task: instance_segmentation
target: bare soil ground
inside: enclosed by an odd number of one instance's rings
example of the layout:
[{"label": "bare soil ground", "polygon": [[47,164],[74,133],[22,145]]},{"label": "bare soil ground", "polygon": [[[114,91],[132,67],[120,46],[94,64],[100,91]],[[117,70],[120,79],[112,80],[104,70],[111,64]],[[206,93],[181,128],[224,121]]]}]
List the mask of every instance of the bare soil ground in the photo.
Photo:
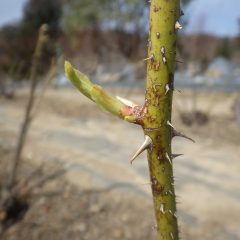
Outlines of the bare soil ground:
[{"label": "bare soil ground", "polygon": [[[23,156],[24,160],[19,173],[20,180],[40,165],[44,165],[43,171],[35,178],[40,178],[51,171],[59,169],[65,169],[67,173],[34,190],[33,194],[28,199],[30,207],[23,219],[10,227],[2,234],[1,239],[35,240],[44,239],[92,239],[136,239],[141,240],[154,239],[154,218],[152,210],[152,203],[147,168],[146,155],[139,158],[132,167],[129,163],[129,159],[142,141],[143,136],[140,128],[121,121],[103,113],[74,90],[70,89],[61,89],[57,90],[49,89],[32,125]],[[198,109],[209,112],[210,120],[205,126],[194,125],[190,127],[183,125],[179,117],[179,110],[184,111],[191,109],[192,99],[190,92],[183,91],[183,94],[175,93],[174,125],[179,129],[197,140],[195,144],[179,138],[174,139],[174,152],[186,154],[175,161],[174,166],[176,181],[176,190],[179,197],[178,212],[182,238],[186,240],[194,239],[217,240],[235,240],[240,239],[240,191],[239,178],[240,164],[239,158],[240,152],[240,126],[235,122],[231,107],[234,98],[230,94],[216,93],[203,93],[198,96]],[[19,90],[14,100],[0,99],[0,177],[2,183],[6,177],[6,170],[14,148],[26,101],[27,90]],[[135,90],[131,92],[120,89],[111,89],[112,93],[123,97],[128,95],[131,100],[141,103],[143,98],[143,92]]]}]

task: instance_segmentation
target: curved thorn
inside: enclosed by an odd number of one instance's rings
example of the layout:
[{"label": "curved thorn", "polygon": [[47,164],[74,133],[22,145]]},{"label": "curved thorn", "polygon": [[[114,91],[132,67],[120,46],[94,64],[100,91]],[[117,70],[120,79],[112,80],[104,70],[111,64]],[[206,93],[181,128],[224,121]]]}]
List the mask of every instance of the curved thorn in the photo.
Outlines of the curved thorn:
[{"label": "curved thorn", "polygon": [[152,139],[148,136],[146,134],[145,139],[145,141],[144,142],[134,155],[131,160],[130,163],[131,161],[131,165],[135,159],[142,153],[146,150],[150,148],[152,145]]},{"label": "curved thorn", "polygon": [[177,30],[181,30],[182,29],[182,25],[177,21],[175,25],[175,29]]},{"label": "curved thorn", "polygon": [[173,128],[173,137],[181,137],[189,140],[193,142],[194,143],[196,142],[191,138],[182,133],[177,131]]},{"label": "curved thorn", "polygon": [[160,211],[164,214],[165,213],[164,204],[162,202],[160,205]]},{"label": "curved thorn", "polygon": [[171,215],[174,215],[172,211],[170,209],[169,212]]},{"label": "curved thorn", "polygon": [[172,162],[170,157],[168,153],[166,151],[166,155],[165,153],[166,157],[172,166]]},{"label": "curved thorn", "polygon": [[142,60],[144,61],[153,60],[154,58],[154,54],[151,55],[151,56],[144,59]]},{"label": "curved thorn", "polygon": [[171,194],[169,195],[174,195],[172,191],[171,190],[167,191]]},{"label": "curved thorn", "polygon": [[165,48],[162,46],[160,50],[162,55],[165,55]]},{"label": "curved thorn", "polygon": [[120,96],[116,96],[116,98],[124,104],[130,107],[134,107],[138,105],[129,100],[121,97]]},{"label": "curved thorn", "polygon": [[167,60],[165,56],[163,56],[162,60],[164,65],[167,63]]},{"label": "curved thorn", "polygon": [[166,92],[165,90],[165,95],[167,95],[167,94],[170,90],[169,84],[167,84],[165,88]]},{"label": "curved thorn", "polygon": [[175,130],[174,126],[169,122],[171,121],[167,121],[167,125],[168,125]]},{"label": "curved thorn", "polygon": [[185,155],[183,154],[171,154],[171,158],[174,159],[178,157]]}]

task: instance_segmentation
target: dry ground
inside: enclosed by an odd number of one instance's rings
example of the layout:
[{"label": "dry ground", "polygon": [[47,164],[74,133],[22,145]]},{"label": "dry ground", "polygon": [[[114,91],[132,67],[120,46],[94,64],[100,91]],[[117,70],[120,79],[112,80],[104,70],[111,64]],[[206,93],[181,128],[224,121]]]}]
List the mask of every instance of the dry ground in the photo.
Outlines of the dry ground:
[{"label": "dry ground", "polygon": [[[29,199],[31,207],[22,221],[9,228],[3,235],[1,239],[50,239],[105,239],[136,239],[141,240],[154,239],[154,223],[150,187],[147,183],[148,179],[147,164],[145,155],[138,159],[132,167],[129,163],[129,158],[141,143],[144,136],[138,126],[128,124],[103,113],[72,89],[63,89],[55,90],[51,89],[47,93],[33,123],[24,152],[24,161],[20,173],[21,178],[39,165],[44,164],[46,172],[55,168],[63,168],[67,170],[66,174],[37,190],[35,194]],[[221,94],[203,93],[198,96],[198,104],[199,108],[210,113],[210,122],[204,126],[184,126],[179,119],[179,112],[191,108],[192,98],[190,92],[175,93],[174,125],[195,139],[195,144],[183,139],[174,139],[174,152],[186,154],[174,162],[178,200],[179,218],[183,239],[226,240],[235,240],[240,239],[240,179],[239,175],[240,167],[239,157],[240,153],[240,127],[235,121],[231,111],[232,97],[228,94]],[[1,172],[2,180],[6,170],[7,162],[11,157],[26,102],[27,90],[23,89],[18,92],[14,100],[0,99],[0,124]],[[133,100],[140,103],[143,98],[143,92],[135,90],[130,95],[128,91],[116,89],[111,92],[122,96],[128,95]]]}]

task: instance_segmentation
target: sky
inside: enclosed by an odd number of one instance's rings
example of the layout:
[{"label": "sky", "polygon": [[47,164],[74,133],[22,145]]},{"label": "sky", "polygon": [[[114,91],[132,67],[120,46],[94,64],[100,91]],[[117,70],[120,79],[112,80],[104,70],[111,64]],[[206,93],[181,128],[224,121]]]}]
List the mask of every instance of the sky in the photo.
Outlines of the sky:
[{"label": "sky", "polygon": [[22,10],[23,6],[26,1],[27,0],[0,0],[0,26],[1,26],[9,22],[13,22],[18,20],[21,18],[22,14]]},{"label": "sky", "polygon": [[190,20],[192,17],[192,21],[190,21],[188,26],[186,30],[188,32],[204,32],[214,34],[221,36],[231,36],[239,34],[239,28],[237,20],[240,19],[240,0],[194,0],[190,5],[186,11],[186,15]]},{"label": "sky", "polygon": [[[232,36],[236,35],[240,31],[236,20],[240,18],[240,0],[193,0],[193,1],[185,12],[185,13],[189,20],[189,23],[186,30],[187,33],[196,32],[202,32],[209,33],[220,36]],[[21,18],[22,14],[22,9],[24,4],[28,0],[0,0],[0,27],[5,24],[9,22],[13,22],[17,21]]]}]

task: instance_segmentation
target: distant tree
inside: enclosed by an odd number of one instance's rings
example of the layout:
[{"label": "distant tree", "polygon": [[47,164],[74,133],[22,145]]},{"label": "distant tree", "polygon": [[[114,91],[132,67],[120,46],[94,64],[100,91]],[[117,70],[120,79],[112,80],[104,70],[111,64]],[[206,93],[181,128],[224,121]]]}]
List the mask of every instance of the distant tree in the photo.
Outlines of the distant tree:
[{"label": "distant tree", "polygon": [[[146,36],[148,26],[147,22],[148,18],[148,2],[144,0],[90,0],[65,0],[63,4],[63,12],[61,25],[64,32],[69,35],[69,39],[73,40],[73,42],[84,42],[84,37],[88,39],[87,43],[96,55],[102,55],[102,45],[110,47],[113,46],[113,40],[115,48],[126,57],[133,57],[141,43],[141,36]],[[108,30],[112,35],[111,42],[109,41],[109,37],[104,37],[104,30]],[[73,37],[77,35],[77,39]]]},{"label": "distant tree", "polygon": [[[107,20],[110,19],[115,22],[117,28],[126,28],[126,24],[128,27],[132,25],[132,30],[135,27],[139,28],[140,26],[141,25],[142,29],[146,30],[147,23],[148,19],[148,2],[143,0],[120,0],[116,1],[112,1],[111,4],[111,10],[107,16]],[[145,22],[142,25],[141,23]],[[145,21],[142,20],[144,20],[145,17]]]},{"label": "distant tree", "polygon": [[117,29],[121,29],[125,27],[126,23],[137,26],[143,16],[144,11],[146,6],[147,6],[147,2],[142,0],[118,0],[114,1],[110,0],[69,0],[64,2],[62,24],[63,28],[65,32],[75,32],[85,28],[107,27],[111,26]]},{"label": "distant tree", "polygon": [[0,52],[1,50],[0,59],[0,71],[4,72],[12,76],[14,79],[23,77],[26,73],[29,63],[28,59],[30,59],[32,54],[31,49],[31,45],[32,39],[30,40],[27,36],[23,34],[20,24],[12,25],[8,24],[3,27],[0,32]]},{"label": "distant tree", "polygon": [[24,8],[24,10],[22,24],[23,29],[28,32],[30,33],[32,32],[37,34],[38,30],[42,24],[48,24],[50,33],[54,33],[55,34],[59,32],[60,28],[60,21],[62,13],[62,0],[29,0],[26,4]]},{"label": "distant tree", "polygon": [[217,56],[223,57],[227,59],[230,59],[232,54],[231,48],[229,40],[229,38],[224,38],[221,43],[218,49],[217,50],[216,56],[219,57]]},{"label": "distant tree", "polygon": [[67,33],[77,32],[78,31],[83,28],[90,27],[95,27],[99,22],[106,6],[111,0],[91,0],[93,1],[85,0],[65,0],[63,6],[63,11],[62,24],[63,30]]},{"label": "distant tree", "polygon": [[0,52],[2,52],[0,59],[0,71],[6,72],[14,78],[14,79],[19,78],[20,79],[28,77],[30,67],[39,29],[42,24],[47,24],[49,29],[49,42],[43,50],[43,60],[39,72],[42,73],[45,71],[45,68],[50,62],[51,57],[55,55],[55,47],[56,39],[60,32],[60,22],[62,11],[62,0],[28,0],[24,8],[22,20],[18,23],[14,25],[7,25],[3,27],[0,31]]}]

